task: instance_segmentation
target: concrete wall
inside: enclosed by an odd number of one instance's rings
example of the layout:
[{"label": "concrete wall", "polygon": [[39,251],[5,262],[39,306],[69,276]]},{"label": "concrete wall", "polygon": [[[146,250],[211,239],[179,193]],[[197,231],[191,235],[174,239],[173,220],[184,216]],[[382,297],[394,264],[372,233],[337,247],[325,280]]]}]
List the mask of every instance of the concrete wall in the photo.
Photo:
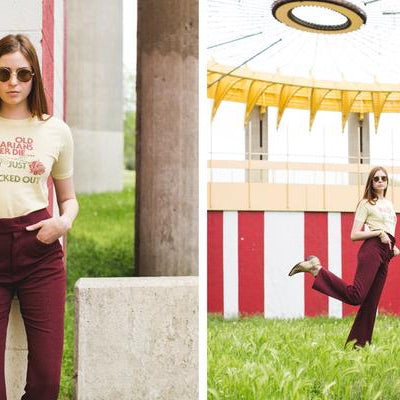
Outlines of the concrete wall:
[{"label": "concrete wall", "polygon": [[[369,136],[370,134],[369,117],[368,113],[364,115],[363,119],[360,121],[360,113],[350,113],[348,120],[348,130],[349,140],[348,147],[349,163],[359,163],[358,155],[360,152],[360,156],[363,157],[361,163],[369,164],[370,156],[370,141]],[[362,128],[362,135],[360,135],[360,125]]]},{"label": "concrete wall", "polygon": [[[29,37],[36,49],[41,67],[43,80],[50,114],[62,119],[64,118],[65,102],[65,81],[64,68],[65,64],[64,5],[64,0],[19,0],[12,2],[2,2],[0,17],[0,37],[10,34],[24,33]],[[26,380],[27,361],[27,348],[26,335],[20,311],[19,301],[16,296],[13,300],[9,318],[6,346],[5,369],[8,400],[20,400]],[[49,204],[50,213],[57,214],[58,210],[54,190],[50,189]]]},{"label": "concrete wall", "polygon": [[[348,119],[348,148],[349,164],[369,164],[370,160],[370,134],[369,117],[368,113],[363,116],[361,121],[359,113],[350,113]],[[363,186],[365,184],[369,173],[365,173],[361,174],[349,174],[349,184],[356,184],[360,182]],[[363,130],[360,132],[360,127]]]},{"label": "concrete wall", "polygon": [[198,399],[198,279],[194,277],[162,277],[158,278],[80,278],[75,285],[75,392],[77,400],[193,400]]},{"label": "concrete wall", "polygon": [[122,0],[86,0],[83,7],[82,0],[68,0],[68,40],[67,63],[67,88],[68,92],[66,121],[71,127],[75,144],[75,184],[77,192],[101,192],[115,190],[122,190],[123,184],[123,94],[122,89],[123,77],[122,54]]},{"label": "concrete wall", "polygon": [[136,191],[135,268],[140,276],[198,275],[198,91],[198,20],[199,8],[197,0],[179,1],[138,0],[138,64],[137,87],[137,160]]},{"label": "concrete wall", "polygon": [[[261,112],[261,107],[257,106],[251,112],[249,121],[245,128],[245,145],[246,159],[249,159],[249,149],[251,149],[252,156],[251,160],[268,160],[268,155],[261,155],[256,153],[268,153],[268,108],[266,108],[264,113]],[[268,182],[268,171],[261,169],[259,170],[254,170],[250,173],[246,170],[246,182],[249,182],[249,174],[250,176],[252,182]]]}]

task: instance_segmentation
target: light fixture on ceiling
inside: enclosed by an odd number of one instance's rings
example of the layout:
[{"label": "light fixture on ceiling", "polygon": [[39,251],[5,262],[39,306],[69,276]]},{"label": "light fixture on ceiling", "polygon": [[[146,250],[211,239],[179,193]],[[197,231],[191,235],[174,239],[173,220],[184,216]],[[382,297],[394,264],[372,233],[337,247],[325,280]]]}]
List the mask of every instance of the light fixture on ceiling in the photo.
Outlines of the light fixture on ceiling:
[{"label": "light fixture on ceiling", "polygon": [[[300,30],[317,33],[330,34],[334,34],[351,32],[356,30],[366,23],[367,17],[365,12],[360,8],[349,1],[339,0],[276,0],[272,5],[272,15],[279,21],[289,26]],[[326,23],[320,23],[324,18]]]}]

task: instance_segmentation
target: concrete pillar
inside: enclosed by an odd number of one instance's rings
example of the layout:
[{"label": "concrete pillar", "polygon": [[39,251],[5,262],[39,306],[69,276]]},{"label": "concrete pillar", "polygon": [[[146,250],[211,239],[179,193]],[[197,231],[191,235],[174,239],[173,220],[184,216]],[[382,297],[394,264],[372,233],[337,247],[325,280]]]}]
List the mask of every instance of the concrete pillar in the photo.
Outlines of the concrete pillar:
[{"label": "concrete pillar", "polygon": [[[256,106],[251,113],[249,121],[245,128],[246,137],[245,142],[246,159],[249,159],[249,150],[251,147],[251,160],[267,160],[269,155],[263,155],[258,153],[268,153],[268,109]],[[268,182],[268,170],[253,170],[251,174],[251,182]],[[246,181],[248,181],[248,174],[246,174]]]},{"label": "concrete pillar", "polygon": [[[369,114],[351,113],[350,112],[348,120],[348,155],[350,164],[370,164],[370,131]],[[368,174],[363,173],[361,177],[351,173],[349,179],[349,183],[354,185],[359,183],[363,186],[366,181]]]},{"label": "concrete pillar", "polygon": [[177,1],[139,0],[138,7],[137,119],[137,139],[136,204],[135,263],[136,273],[143,276],[172,275],[196,275],[198,271],[198,13],[198,0]]},{"label": "concrete pillar", "polygon": [[83,5],[82,0],[67,0],[68,10],[67,94],[67,122],[72,130],[75,146],[75,184],[77,192],[98,192],[122,190],[123,184],[123,96],[122,87],[123,77],[122,54],[122,0],[86,0]]},{"label": "concrete pillar", "polygon": [[198,400],[198,277],[146,277],[144,278],[80,278],[75,285],[75,400],[143,400],[147,399],[180,400]]}]

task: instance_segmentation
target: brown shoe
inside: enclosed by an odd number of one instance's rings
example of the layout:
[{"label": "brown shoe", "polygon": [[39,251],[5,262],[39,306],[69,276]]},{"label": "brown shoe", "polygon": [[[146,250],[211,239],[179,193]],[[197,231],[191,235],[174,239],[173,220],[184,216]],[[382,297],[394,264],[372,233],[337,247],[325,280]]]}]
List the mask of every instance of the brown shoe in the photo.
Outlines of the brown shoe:
[{"label": "brown shoe", "polygon": [[296,264],[290,271],[288,275],[291,276],[297,273],[302,272],[309,272],[314,274],[316,272],[316,267],[321,265],[319,260],[318,257],[311,255],[306,260]]}]

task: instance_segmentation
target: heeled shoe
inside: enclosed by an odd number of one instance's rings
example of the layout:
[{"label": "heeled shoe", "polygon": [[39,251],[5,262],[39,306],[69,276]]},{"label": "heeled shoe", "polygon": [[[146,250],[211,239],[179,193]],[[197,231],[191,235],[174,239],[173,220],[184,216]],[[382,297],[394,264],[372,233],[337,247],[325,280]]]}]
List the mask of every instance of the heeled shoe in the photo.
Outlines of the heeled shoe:
[{"label": "heeled shoe", "polygon": [[315,272],[315,267],[320,266],[320,261],[317,256],[311,255],[304,261],[297,263],[290,271],[288,275],[291,276],[300,272],[308,272],[313,273],[314,270]]}]

